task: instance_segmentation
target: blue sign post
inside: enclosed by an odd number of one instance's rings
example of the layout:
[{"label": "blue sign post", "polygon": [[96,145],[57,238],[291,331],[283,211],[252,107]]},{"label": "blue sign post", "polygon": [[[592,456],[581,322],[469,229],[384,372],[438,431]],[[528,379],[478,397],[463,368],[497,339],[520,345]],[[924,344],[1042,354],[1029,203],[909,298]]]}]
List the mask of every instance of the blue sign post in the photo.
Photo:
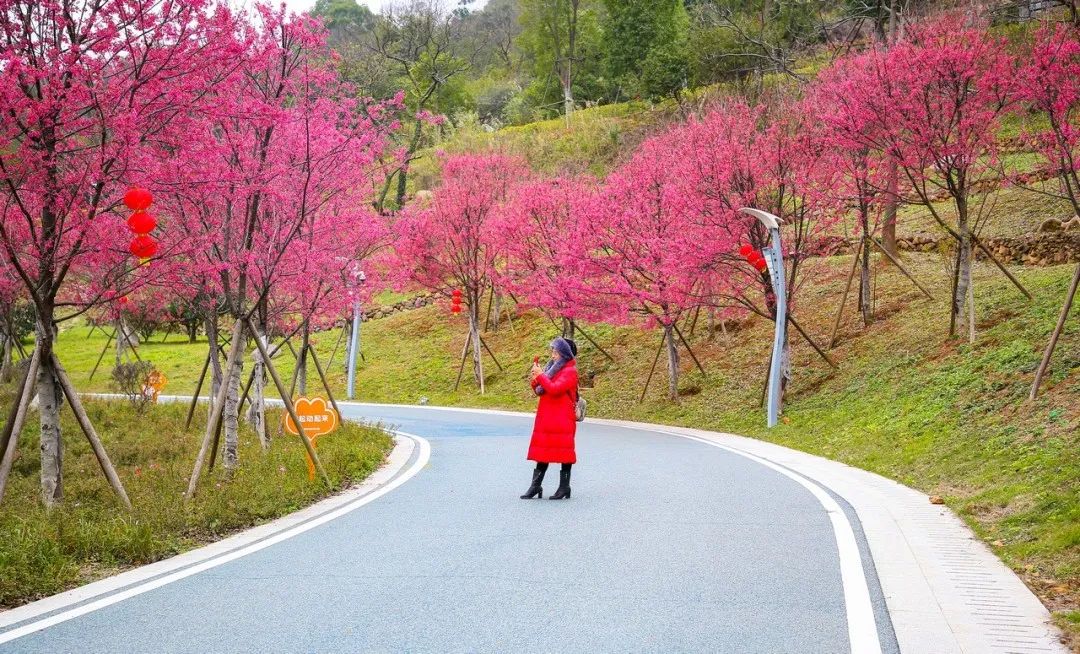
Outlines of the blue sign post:
[{"label": "blue sign post", "polygon": [[768,427],[774,427],[777,423],[780,411],[783,361],[783,351],[786,340],[787,309],[786,304],[786,271],[783,260],[779,227],[781,221],[777,216],[761,210],[750,208],[742,208],[741,212],[756,218],[766,227],[770,236],[769,246],[762,251],[768,267],[776,304],[776,322],[771,363],[769,372],[767,418]]}]

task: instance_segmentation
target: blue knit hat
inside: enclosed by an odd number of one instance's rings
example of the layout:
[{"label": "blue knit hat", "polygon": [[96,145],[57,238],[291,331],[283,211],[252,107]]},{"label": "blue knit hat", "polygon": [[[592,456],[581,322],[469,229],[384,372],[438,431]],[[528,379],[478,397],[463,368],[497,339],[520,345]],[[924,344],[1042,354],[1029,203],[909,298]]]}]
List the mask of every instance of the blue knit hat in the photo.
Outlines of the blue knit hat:
[{"label": "blue knit hat", "polygon": [[568,361],[574,359],[575,357],[572,346],[566,339],[560,337],[554,339],[551,343],[551,348],[555,349],[564,361]]}]

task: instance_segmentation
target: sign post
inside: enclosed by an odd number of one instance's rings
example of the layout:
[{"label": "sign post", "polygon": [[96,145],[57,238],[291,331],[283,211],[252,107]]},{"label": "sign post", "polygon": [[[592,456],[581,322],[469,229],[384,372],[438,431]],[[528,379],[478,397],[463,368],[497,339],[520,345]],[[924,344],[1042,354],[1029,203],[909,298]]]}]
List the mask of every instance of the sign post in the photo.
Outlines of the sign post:
[{"label": "sign post", "polygon": [[779,227],[781,220],[776,216],[767,212],[751,208],[742,208],[741,212],[756,218],[766,227],[770,236],[770,245],[763,250],[768,268],[776,304],[776,318],[772,356],[769,374],[768,389],[767,424],[770,428],[776,425],[779,417],[781,400],[783,353],[786,336],[787,315],[786,298],[786,270],[784,264]]},{"label": "sign post", "polygon": [[[300,419],[303,436],[308,439],[314,450],[317,437],[328,434],[335,430],[339,423],[339,417],[336,411],[321,397],[309,398],[301,396],[294,401],[294,405],[297,415]],[[287,411],[283,417],[284,427],[287,432],[294,435],[300,435],[300,431]],[[307,456],[309,479],[314,479],[315,467],[311,457]]]}]

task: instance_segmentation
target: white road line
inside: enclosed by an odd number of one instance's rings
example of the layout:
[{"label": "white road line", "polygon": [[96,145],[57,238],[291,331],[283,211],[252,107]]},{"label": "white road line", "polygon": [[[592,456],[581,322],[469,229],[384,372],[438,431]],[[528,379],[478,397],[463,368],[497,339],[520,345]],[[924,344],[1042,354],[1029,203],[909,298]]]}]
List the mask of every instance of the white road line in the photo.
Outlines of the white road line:
[{"label": "white road line", "polygon": [[[430,443],[422,437],[404,432],[394,431],[397,435],[413,439],[420,447],[419,455],[412,465],[388,484],[340,507],[302,524],[278,533],[256,543],[238,549],[221,556],[183,569],[74,608],[25,625],[0,634],[0,644],[5,643],[120,602],[259,551],[338,518],[377,499],[403,484],[418,473],[429,462],[431,451]],[[54,609],[46,608],[43,613]]]},{"label": "white road line", "polygon": [[624,428],[681,437],[725,450],[752,460],[786,476],[807,489],[822,505],[831,521],[838,550],[849,636],[852,654],[878,654],[882,652],[876,620],[861,556],[852,526],[846,514],[836,501],[818,485],[784,467],[756,455],[702,438],[690,435],[650,428],[623,426]]}]

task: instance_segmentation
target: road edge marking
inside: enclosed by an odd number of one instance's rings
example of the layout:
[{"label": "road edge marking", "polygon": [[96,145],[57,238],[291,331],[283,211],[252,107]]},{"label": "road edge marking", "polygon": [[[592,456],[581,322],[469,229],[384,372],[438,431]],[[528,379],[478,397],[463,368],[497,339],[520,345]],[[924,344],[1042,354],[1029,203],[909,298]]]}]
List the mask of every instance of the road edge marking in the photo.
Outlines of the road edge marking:
[{"label": "road edge marking", "polygon": [[[42,615],[105,593],[111,593],[97,599],[0,633],[0,645],[131,598],[254,553],[339,518],[379,498],[402,485],[416,475],[430,461],[431,449],[430,442],[420,436],[398,430],[387,430],[397,437],[412,440],[419,449],[419,453],[408,468],[394,470],[392,478],[383,485],[363,493],[338,507],[326,511],[297,525],[274,531],[256,542],[240,546],[194,564],[178,560],[182,557],[189,559],[228,539],[183,553],[165,560],[184,566],[173,572],[151,571],[154,577],[148,581],[135,581],[125,585],[118,593],[108,589],[87,597],[68,595],[69,601],[57,605],[57,599],[78,589],[40,600],[0,614],[0,620],[11,612],[31,608],[7,624],[18,624]],[[299,511],[252,529],[260,529],[279,522],[292,522]],[[127,572],[137,572],[151,566],[144,566]],[[252,530],[248,530],[228,538],[242,536]],[[362,481],[355,489],[364,489]],[[116,577],[93,583],[108,581]]]}]

